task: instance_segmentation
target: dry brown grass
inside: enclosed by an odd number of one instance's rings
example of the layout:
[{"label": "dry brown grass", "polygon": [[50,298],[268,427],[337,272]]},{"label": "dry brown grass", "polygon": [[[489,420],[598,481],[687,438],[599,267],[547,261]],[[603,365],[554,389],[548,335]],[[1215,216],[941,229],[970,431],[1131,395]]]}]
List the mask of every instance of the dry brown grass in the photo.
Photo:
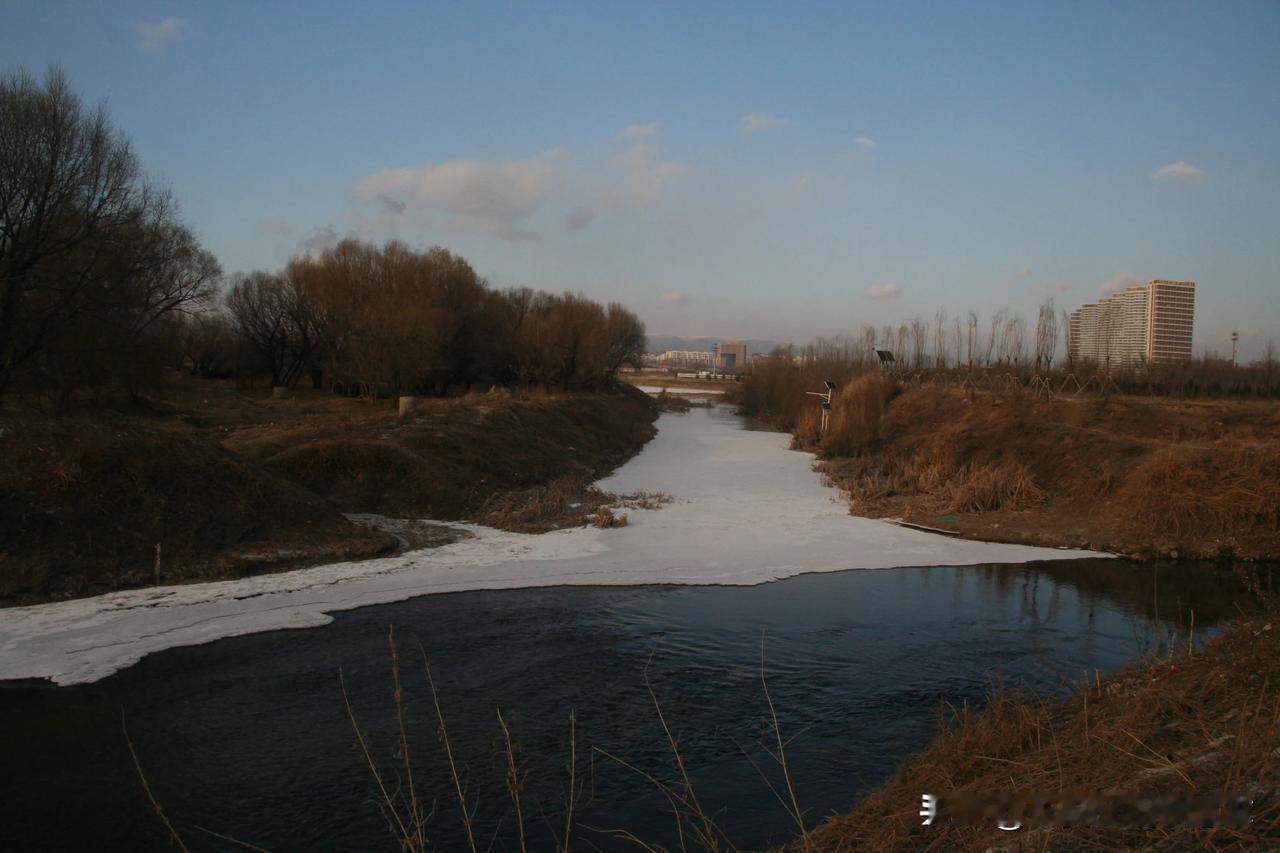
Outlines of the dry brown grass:
[{"label": "dry brown grass", "polygon": [[579,474],[564,476],[547,484],[516,491],[505,491],[494,494],[483,504],[475,518],[480,523],[510,531],[534,533],[584,525],[606,528],[627,526],[627,515],[616,511],[624,509],[655,509],[673,500],[670,495],[642,491],[626,495],[619,495],[596,488],[589,479]]},{"label": "dry brown grass", "polygon": [[1117,496],[1145,523],[1174,534],[1197,530],[1222,533],[1254,525],[1280,526],[1280,442],[1226,442],[1205,445],[1178,444],[1154,450],[1126,475],[1117,491]]},{"label": "dry brown grass", "polygon": [[[1086,673],[1079,695],[1063,702],[1020,696],[998,689],[983,710],[947,707],[940,715],[940,734],[927,750],[904,763],[897,773],[848,812],[831,818],[811,834],[810,842],[821,850],[1190,850],[1252,850],[1274,848],[1280,834],[1280,623],[1242,622],[1195,654],[1183,643],[1106,680]],[[1098,827],[1052,824],[1010,832],[998,831],[993,820],[957,823],[941,819],[931,827],[923,827],[919,814],[921,795],[957,792],[1008,797],[1042,794],[1052,797],[1086,790],[1133,799],[1162,795],[1236,794],[1253,799],[1251,824],[1242,828],[1193,829],[1185,825]]]},{"label": "dry brown grass", "polygon": [[908,517],[912,521],[955,529],[960,535],[1058,545],[1089,546],[1140,556],[1177,553],[1194,556],[1280,556],[1280,407],[1268,402],[1191,402],[1132,398],[1035,400],[1031,398],[980,393],[971,400],[957,390],[934,387],[909,388],[894,396],[868,374],[837,396],[830,431],[819,445],[806,438],[804,417],[796,433],[798,445],[819,452],[823,474],[850,493],[851,510],[861,515]]},{"label": "dry brown grass", "polygon": [[[874,448],[881,441],[885,411],[892,400],[901,393],[901,387],[893,377],[881,372],[871,372],[858,377],[834,394],[828,430],[821,438],[823,452],[835,455],[847,455],[861,450]],[[815,407],[810,407],[806,411],[796,436],[804,440],[817,437]]]}]

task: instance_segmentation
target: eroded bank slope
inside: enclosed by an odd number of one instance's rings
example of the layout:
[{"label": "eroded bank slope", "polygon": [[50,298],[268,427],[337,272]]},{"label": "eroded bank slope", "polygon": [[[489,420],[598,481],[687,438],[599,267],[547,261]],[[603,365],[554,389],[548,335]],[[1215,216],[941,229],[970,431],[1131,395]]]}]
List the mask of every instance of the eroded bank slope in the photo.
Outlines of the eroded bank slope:
[{"label": "eroded bank slope", "polygon": [[[484,518],[487,524],[524,529],[553,526],[578,489],[635,454],[654,435],[655,405],[638,392],[522,396],[500,393],[424,401],[412,415],[398,416],[393,402],[354,400],[302,393],[280,401],[263,392],[239,392],[225,383],[207,383],[149,411],[84,413],[56,419],[27,416],[0,417],[0,518],[0,604],[28,604],[153,584],[231,578],[262,571],[372,556],[395,550],[399,541],[390,534],[351,523],[343,513],[355,512],[444,519]],[[533,519],[502,512],[534,492],[544,497]]]}]

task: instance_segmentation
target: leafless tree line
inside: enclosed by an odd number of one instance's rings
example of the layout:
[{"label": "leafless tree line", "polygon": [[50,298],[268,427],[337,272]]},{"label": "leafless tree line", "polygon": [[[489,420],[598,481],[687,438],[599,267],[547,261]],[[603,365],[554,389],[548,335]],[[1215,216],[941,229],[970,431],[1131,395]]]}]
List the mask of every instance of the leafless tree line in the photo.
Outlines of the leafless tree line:
[{"label": "leafless tree line", "polygon": [[490,287],[465,260],[439,247],[420,252],[396,241],[379,246],[350,239],[322,252],[294,257],[284,270],[236,275],[224,287],[219,263],[178,219],[171,195],[147,180],[125,137],[111,124],[103,107],[85,108],[60,70],[53,69],[42,82],[22,70],[0,78],[0,402],[13,390],[54,397],[56,411],[65,410],[77,391],[123,388],[136,396],[178,368],[203,376],[265,376],[274,385],[292,385],[305,378],[320,386],[326,375],[363,390],[437,395],[480,382],[527,382],[582,388],[600,385],[644,352],[645,332],[639,318],[619,304],[602,305],[575,293],[549,294],[522,288],[499,291]]},{"label": "leafless tree line", "polygon": [[494,290],[460,257],[440,247],[420,252],[394,240],[382,246],[348,239],[319,253],[297,256],[278,273],[256,272],[233,277],[222,310],[194,318],[186,325],[184,357],[190,369],[212,375],[212,371],[268,374],[273,385],[292,385],[307,376],[318,387],[325,378],[364,393],[443,395],[478,384],[533,383],[571,388],[596,388],[613,378],[624,364],[638,362],[644,350],[645,330],[637,316],[619,304],[602,305],[577,293],[551,294],[526,288]]},{"label": "leafless tree line", "polygon": [[[1013,386],[1031,386],[1036,375],[1048,379],[1053,388],[1090,388],[1150,395],[1280,397],[1280,366],[1274,341],[1269,341],[1261,358],[1241,367],[1216,354],[1206,353],[1182,363],[1135,365],[1103,372],[1096,364],[1071,359],[1069,316],[1049,299],[1039,307],[1034,327],[1009,309],[998,310],[984,320],[975,310],[954,315],[941,308],[931,321],[919,316],[896,325],[862,325],[857,334],[820,338],[801,348],[785,347],[752,362],[745,382],[738,390],[744,410],[790,428],[804,407],[813,403],[804,392],[821,389],[824,379],[842,386],[869,370],[891,369],[900,375],[930,377],[941,374],[958,383],[966,373],[1009,374]],[[876,350],[892,352],[893,362],[883,364]]]},{"label": "leafless tree line", "polygon": [[880,362],[875,350],[891,352],[897,368],[913,371],[961,368],[986,368],[1001,367],[1047,371],[1062,359],[1069,327],[1065,312],[1060,313],[1051,298],[1041,305],[1035,327],[1031,328],[1024,318],[1007,309],[998,310],[983,324],[977,311],[952,314],[941,307],[932,319],[916,316],[895,326],[862,324],[859,333],[818,339],[809,345],[792,351],[789,355],[803,361],[835,362],[866,369]]}]

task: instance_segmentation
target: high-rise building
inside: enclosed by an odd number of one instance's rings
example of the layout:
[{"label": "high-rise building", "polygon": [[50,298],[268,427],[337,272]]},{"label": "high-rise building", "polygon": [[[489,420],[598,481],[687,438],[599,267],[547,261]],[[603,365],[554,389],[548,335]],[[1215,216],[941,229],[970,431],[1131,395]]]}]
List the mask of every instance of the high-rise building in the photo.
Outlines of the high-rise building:
[{"label": "high-rise building", "polygon": [[1090,362],[1105,368],[1139,366],[1143,364],[1188,360],[1191,356],[1195,287],[1195,282],[1152,280],[1147,285],[1129,288],[1097,302],[1085,304],[1071,313],[1069,357],[1074,361]]},{"label": "high-rise building", "polygon": [[1147,339],[1148,343],[1147,360],[1153,363],[1190,360],[1192,353],[1192,339],[1195,298],[1195,282],[1154,280],[1149,283],[1150,293]]},{"label": "high-rise building", "polygon": [[720,370],[728,372],[740,372],[745,369],[747,362],[747,349],[744,343],[736,341],[725,341],[716,344],[715,351],[715,367]]}]

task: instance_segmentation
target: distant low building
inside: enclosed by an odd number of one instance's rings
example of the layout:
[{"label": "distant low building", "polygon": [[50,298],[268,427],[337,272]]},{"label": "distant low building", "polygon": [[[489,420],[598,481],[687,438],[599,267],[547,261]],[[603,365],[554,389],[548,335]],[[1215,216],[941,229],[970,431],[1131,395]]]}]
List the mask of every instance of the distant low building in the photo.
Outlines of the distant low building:
[{"label": "distant low building", "polygon": [[1069,357],[1072,361],[1089,362],[1107,369],[1115,367],[1134,367],[1148,364],[1184,361],[1191,359],[1195,293],[1195,283],[1190,281],[1151,280],[1147,285],[1130,288],[1094,303],[1084,305],[1072,312],[1070,319]]},{"label": "distant low building", "polygon": [[662,367],[676,369],[710,369],[714,364],[714,354],[710,352],[673,350],[661,353],[655,359],[656,364]]}]

